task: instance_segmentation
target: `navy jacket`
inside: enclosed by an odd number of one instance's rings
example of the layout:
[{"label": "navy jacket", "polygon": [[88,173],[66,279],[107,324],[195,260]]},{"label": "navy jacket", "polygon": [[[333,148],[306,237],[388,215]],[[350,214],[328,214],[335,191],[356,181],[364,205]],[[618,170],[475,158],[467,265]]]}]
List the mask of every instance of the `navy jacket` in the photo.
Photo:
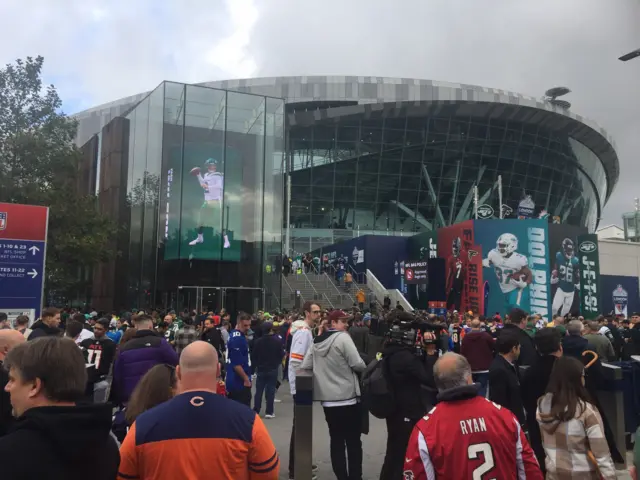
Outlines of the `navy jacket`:
[{"label": "navy jacket", "polygon": [[271,334],[260,337],[256,340],[253,346],[251,353],[252,365],[258,373],[270,371],[277,369],[282,364],[282,360],[284,356],[284,351],[280,337],[272,334]]},{"label": "navy jacket", "polygon": [[151,330],[141,330],[136,332],[134,337],[122,346],[115,362],[113,374],[113,388],[118,402],[126,402],[140,379],[154,366],[159,364],[178,365],[178,355],[162,336]]}]

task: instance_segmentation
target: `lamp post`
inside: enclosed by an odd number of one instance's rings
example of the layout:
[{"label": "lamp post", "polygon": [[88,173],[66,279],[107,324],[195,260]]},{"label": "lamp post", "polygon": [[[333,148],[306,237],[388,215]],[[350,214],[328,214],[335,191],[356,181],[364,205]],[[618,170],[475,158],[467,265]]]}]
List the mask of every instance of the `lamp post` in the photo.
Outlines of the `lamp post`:
[{"label": "lamp post", "polygon": [[640,48],[619,57],[619,60],[625,62],[633,59],[637,57],[640,57]]}]

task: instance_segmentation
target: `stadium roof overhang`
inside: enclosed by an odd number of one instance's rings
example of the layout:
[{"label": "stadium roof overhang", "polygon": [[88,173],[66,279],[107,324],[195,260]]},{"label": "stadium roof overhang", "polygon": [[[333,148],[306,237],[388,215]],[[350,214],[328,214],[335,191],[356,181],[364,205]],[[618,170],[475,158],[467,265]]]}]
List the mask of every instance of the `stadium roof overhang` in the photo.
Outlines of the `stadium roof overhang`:
[{"label": "stadium roof overhang", "polygon": [[572,118],[559,112],[527,106],[494,102],[458,101],[446,101],[398,102],[373,103],[292,113],[288,115],[289,126],[310,126],[319,122],[340,122],[352,117],[358,117],[366,119],[378,119],[398,117],[444,116],[477,117],[485,119],[497,119],[537,125],[570,137],[578,141],[590,149],[602,162],[607,178],[607,201],[619,179],[619,161],[613,146],[608,139],[593,128],[580,121],[580,117]]}]

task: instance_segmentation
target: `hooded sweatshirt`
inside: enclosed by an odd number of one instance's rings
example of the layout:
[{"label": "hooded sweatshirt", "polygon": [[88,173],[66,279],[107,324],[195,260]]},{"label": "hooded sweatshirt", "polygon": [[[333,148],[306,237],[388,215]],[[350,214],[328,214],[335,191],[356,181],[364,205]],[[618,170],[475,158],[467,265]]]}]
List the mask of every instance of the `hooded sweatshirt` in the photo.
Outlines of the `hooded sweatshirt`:
[{"label": "hooded sweatshirt", "polygon": [[344,402],[354,400],[361,396],[357,374],[365,370],[366,366],[359,353],[353,341],[348,333],[330,329],[314,339],[313,344],[307,353],[301,366],[302,370],[314,370],[314,400],[324,402]]},{"label": "hooded sweatshirt", "polygon": [[43,479],[50,480],[82,480],[90,478],[94,480],[112,480],[116,477],[120,458],[116,441],[111,435],[111,406],[107,404],[95,405],[38,407],[27,410],[16,422],[11,432],[0,439],[0,465],[2,465],[0,476],[3,480]]},{"label": "hooded sweatshirt", "polygon": [[[562,422],[550,415],[553,394],[546,394],[538,403],[536,418],[540,427],[544,449],[546,453],[546,461],[547,479],[595,479],[616,480],[616,473],[605,436],[601,417],[596,407],[588,403],[583,403],[577,407],[575,417],[568,421]],[[597,465],[589,458],[588,451],[591,451]]]}]

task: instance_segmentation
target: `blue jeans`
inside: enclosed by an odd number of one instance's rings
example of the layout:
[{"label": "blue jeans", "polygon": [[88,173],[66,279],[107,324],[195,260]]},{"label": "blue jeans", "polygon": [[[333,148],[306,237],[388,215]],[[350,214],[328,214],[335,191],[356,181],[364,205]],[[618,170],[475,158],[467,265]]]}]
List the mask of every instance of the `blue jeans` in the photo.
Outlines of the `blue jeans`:
[{"label": "blue jeans", "polygon": [[489,376],[489,372],[483,372],[481,373],[472,373],[472,378],[475,383],[480,383],[480,388],[478,392],[479,396],[485,397],[487,392],[487,387]]},{"label": "blue jeans", "polygon": [[260,415],[262,398],[264,392],[266,399],[266,415],[274,415],[274,404],[278,374],[278,368],[268,371],[257,371],[256,388],[254,400],[254,411]]}]

